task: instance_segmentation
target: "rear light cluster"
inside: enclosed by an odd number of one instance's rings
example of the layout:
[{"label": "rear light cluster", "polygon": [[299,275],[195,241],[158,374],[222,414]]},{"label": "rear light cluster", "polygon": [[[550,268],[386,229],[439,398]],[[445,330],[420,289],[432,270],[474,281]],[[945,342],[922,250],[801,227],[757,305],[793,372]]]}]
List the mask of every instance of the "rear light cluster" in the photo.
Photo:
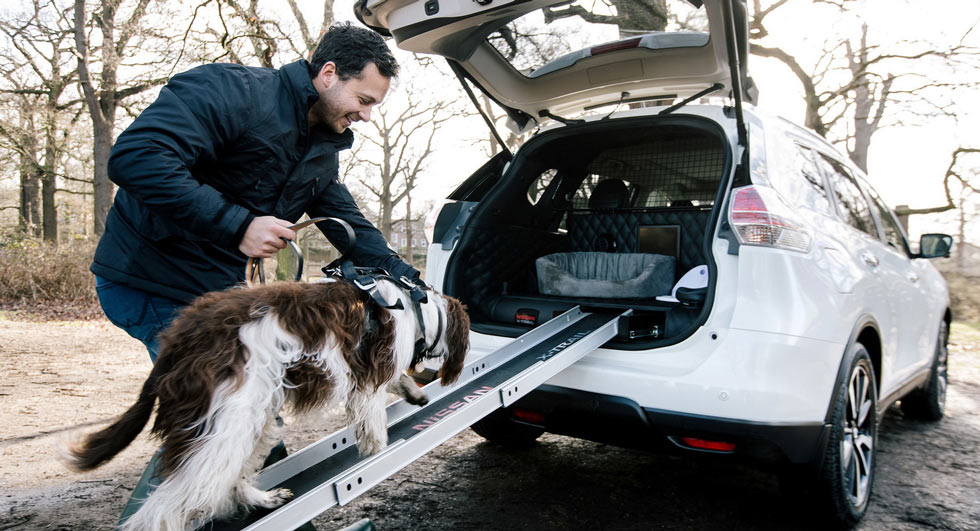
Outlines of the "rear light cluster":
[{"label": "rear light cluster", "polygon": [[759,185],[751,185],[734,190],[729,213],[731,225],[740,244],[764,246],[804,252],[809,250],[812,239],[798,213],[785,202],[776,191],[768,187]]}]

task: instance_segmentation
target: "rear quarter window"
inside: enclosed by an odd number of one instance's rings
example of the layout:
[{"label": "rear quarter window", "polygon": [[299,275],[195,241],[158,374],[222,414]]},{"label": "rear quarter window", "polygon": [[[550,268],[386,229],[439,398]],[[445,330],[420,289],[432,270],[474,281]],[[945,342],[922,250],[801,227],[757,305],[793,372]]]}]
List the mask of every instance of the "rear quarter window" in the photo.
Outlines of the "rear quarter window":
[{"label": "rear quarter window", "polygon": [[779,164],[774,165],[774,170],[770,176],[770,182],[777,191],[795,205],[805,207],[825,215],[834,216],[834,211],[826,184],[815,162],[815,154],[807,147],[799,143],[787,139],[780,144],[780,151]]},{"label": "rear quarter window", "polygon": [[839,162],[824,155],[820,154],[817,158],[818,163],[827,175],[828,180],[835,197],[841,219],[855,228],[878,240],[878,234],[870,207],[856,181],[849,171]]}]

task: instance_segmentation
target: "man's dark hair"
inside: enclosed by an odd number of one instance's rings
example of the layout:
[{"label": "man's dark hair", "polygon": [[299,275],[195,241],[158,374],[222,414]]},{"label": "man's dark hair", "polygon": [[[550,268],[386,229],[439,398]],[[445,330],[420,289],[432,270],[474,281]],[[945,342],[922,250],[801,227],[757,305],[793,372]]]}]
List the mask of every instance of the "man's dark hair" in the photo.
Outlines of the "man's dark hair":
[{"label": "man's dark hair", "polygon": [[340,79],[345,81],[358,76],[369,62],[373,62],[381,74],[389,78],[396,76],[399,68],[396,60],[381,36],[369,29],[353,25],[349,22],[334,24],[325,33],[314,51],[310,60],[311,77],[315,77],[327,62],[333,62],[336,66],[336,71]]}]

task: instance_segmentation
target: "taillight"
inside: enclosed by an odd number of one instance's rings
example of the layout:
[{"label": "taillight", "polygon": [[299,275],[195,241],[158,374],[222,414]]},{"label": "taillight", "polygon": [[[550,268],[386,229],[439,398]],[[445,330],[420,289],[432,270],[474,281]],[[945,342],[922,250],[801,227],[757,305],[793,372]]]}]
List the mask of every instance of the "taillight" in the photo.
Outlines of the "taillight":
[{"label": "taillight", "polygon": [[776,191],[765,186],[751,185],[734,190],[729,212],[730,222],[738,239],[741,244],[765,246],[804,252],[808,251],[812,238],[796,211],[786,204]]}]

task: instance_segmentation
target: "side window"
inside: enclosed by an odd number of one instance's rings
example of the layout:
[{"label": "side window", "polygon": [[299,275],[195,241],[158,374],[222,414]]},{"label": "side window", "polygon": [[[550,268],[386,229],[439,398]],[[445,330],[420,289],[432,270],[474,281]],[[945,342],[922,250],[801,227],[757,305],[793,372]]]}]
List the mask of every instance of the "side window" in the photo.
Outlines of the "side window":
[{"label": "side window", "polygon": [[887,244],[891,246],[896,250],[902,253],[907,253],[907,245],[902,230],[894,217],[892,212],[884,202],[872,188],[865,186],[868,193],[877,209]]},{"label": "side window", "polygon": [[832,189],[837,200],[838,208],[841,218],[847,223],[861,231],[866,233],[878,240],[878,235],[870,207],[867,202],[856,182],[849,172],[842,164],[821,154],[818,159],[820,164],[826,172]]},{"label": "side window", "polygon": [[536,205],[544,192],[552,182],[558,171],[554,169],[548,169],[533,180],[527,191],[527,196],[531,205]]}]

